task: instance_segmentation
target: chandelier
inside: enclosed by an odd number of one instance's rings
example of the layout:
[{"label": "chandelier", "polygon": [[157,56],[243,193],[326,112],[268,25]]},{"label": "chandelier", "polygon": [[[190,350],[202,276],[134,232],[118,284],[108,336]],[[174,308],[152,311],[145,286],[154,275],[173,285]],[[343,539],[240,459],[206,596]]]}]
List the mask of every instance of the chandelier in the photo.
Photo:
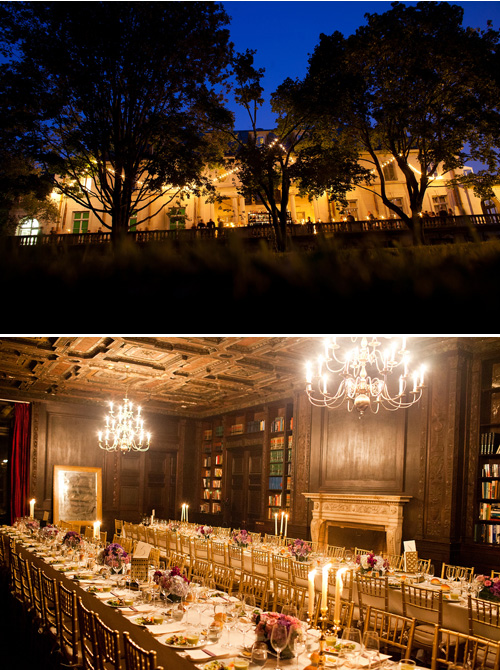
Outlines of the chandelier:
[{"label": "chandelier", "polygon": [[115,410],[113,402],[110,402],[110,409],[109,413],[105,418],[105,430],[98,433],[99,443],[100,448],[109,451],[115,451],[125,453],[131,451],[145,451],[149,450],[151,434],[144,431],[144,422],[141,416],[141,407],[137,406],[135,414],[133,405],[126,397],[121,405]]},{"label": "chandelier", "polygon": [[[424,386],[424,366],[417,372],[409,373],[410,352],[406,347],[406,337],[391,342],[382,353],[377,336],[362,336],[350,338],[350,346],[346,351],[337,341],[337,337],[326,337],[324,344],[324,353],[320,355],[316,367],[308,362],[306,368],[306,392],[311,403],[315,406],[334,408],[346,402],[348,411],[356,410],[362,416],[367,409],[377,414],[381,406],[389,410],[406,409],[420,400]],[[397,371],[401,372],[397,381],[392,375]],[[333,373],[341,379],[337,380],[330,378]],[[388,388],[392,384],[392,393]]]}]

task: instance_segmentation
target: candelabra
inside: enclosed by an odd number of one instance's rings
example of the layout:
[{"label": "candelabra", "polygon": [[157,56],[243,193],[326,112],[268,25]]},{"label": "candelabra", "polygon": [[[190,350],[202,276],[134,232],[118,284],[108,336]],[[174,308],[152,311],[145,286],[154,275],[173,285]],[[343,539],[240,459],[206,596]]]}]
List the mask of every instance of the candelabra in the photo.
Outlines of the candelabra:
[{"label": "candelabra", "polygon": [[125,452],[134,451],[145,451],[149,450],[151,434],[144,431],[144,422],[141,416],[141,409],[138,405],[135,416],[133,404],[125,397],[123,404],[119,406],[116,414],[111,401],[109,414],[105,418],[105,430],[98,433],[100,448],[109,451]]},{"label": "candelabra", "polygon": [[[410,353],[406,346],[406,336],[400,343],[392,341],[383,354],[380,349],[381,344],[374,335],[369,342],[367,336],[362,336],[360,345],[356,346],[357,337],[350,337],[353,348],[342,354],[336,337],[325,338],[324,354],[319,355],[316,369],[308,361],[306,371],[306,391],[312,405],[332,408],[337,407],[346,402],[348,411],[356,410],[362,416],[367,409],[377,414],[381,406],[389,410],[406,409],[420,400],[424,386],[424,367],[410,375],[409,370]],[[397,390],[389,391],[389,381],[392,375],[397,369],[401,369]],[[340,381],[337,388],[333,387],[329,374],[339,375]],[[413,386],[409,381],[412,376]]]}]

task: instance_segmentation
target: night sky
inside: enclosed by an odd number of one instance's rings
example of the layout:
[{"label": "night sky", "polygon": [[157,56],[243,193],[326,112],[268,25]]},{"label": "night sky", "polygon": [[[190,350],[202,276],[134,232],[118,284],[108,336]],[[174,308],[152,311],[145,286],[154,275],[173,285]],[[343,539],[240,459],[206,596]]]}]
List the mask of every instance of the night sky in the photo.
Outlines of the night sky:
[{"label": "night sky", "polygon": [[[231,38],[239,52],[248,49],[256,50],[255,65],[266,69],[264,82],[266,102],[259,117],[258,126],[265,128],[274,128],[274,118],[267,103],[270,95],[287,77],[301,78],[306,74],[309,56],[317,45],[320,33],[331,34],[337,30],[348,36],[365,23],[364,14],[383,13],[391,9],[391,2],[379,1],[337,1],[333,0],[313,1],[257,1],[236,0],[221,3],[232,20],[230,26]],[[494,29],[500,29],[500,1],[475,1],[454,2],[464,8],[464,24],[477,28],[485,28],[488,20],[492,20]],[[236,128],[249,129],[249,122],[245,112],[231,106],[236,114]],[[413,1],[405,5],[415,5]]]}]

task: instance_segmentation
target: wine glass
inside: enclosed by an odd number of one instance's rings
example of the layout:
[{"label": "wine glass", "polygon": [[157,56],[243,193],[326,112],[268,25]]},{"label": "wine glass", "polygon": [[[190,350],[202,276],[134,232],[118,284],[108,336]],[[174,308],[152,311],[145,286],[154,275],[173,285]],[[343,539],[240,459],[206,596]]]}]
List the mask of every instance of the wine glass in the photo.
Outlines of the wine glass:
[{"label": "wine glass", "polygon": [[295,653],[297,666],[298,668],[299,660],[299,656],[303,654],[306,650],[307,642],[307,630],[301,625],[298,629],[293,637],[292,642],[293,649]]},{"label": "wine glass", "polygon": [[378,634],[374,631],[367,631],[363,634],[362,655],[363,657],[367,658],[369,668],[380,661],[380,655],[379,638]]},{"label": "wine glass", "polygon": [[268,649],[266,643],[262,642],[255,642],[252,647],[251,662],[256,665],[263,666],[267,662],[268,654]]},{"label": "wine glass", "polygon": [[228,648],[231,648],[231,638],[230,634],[232,630],[236,624],[238,616],[238,612],[237,603],[230,602],[226,604],[225,611],[225,625],[227,629],[227,642],[225,646]]},{"label": "wine glass", "polygon": [[342,634],[341,647],[340,646],[339,656],[345,660],[345,664],[349,667],[356,667],[361,647],[361,632],[358,628],[345,628]]},{"label": "wine glass", "polygon": [[270,642],[277,655],[277,661],[276,670],[280,669],[280,662],[281,652],[287,647],[289,640],[289,628],[286,624],[282,623],[278,620],[272,627]]}]

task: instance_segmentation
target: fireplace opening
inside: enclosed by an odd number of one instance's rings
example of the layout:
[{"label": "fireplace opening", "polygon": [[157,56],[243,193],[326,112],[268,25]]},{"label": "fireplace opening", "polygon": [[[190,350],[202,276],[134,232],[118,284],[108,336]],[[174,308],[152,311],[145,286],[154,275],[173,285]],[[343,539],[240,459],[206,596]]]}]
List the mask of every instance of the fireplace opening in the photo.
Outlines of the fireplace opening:
[{"label": "fireplace opening", "polygon": [[377,554],[381,554],[387,552],[386,535],[386,530],[363,527],[359,525],[354,526],[340,526],[328,524],[328,533],[327,531],[328,544],[334,546],[342,546],[353,550],[356,547],[372,551]]}]

